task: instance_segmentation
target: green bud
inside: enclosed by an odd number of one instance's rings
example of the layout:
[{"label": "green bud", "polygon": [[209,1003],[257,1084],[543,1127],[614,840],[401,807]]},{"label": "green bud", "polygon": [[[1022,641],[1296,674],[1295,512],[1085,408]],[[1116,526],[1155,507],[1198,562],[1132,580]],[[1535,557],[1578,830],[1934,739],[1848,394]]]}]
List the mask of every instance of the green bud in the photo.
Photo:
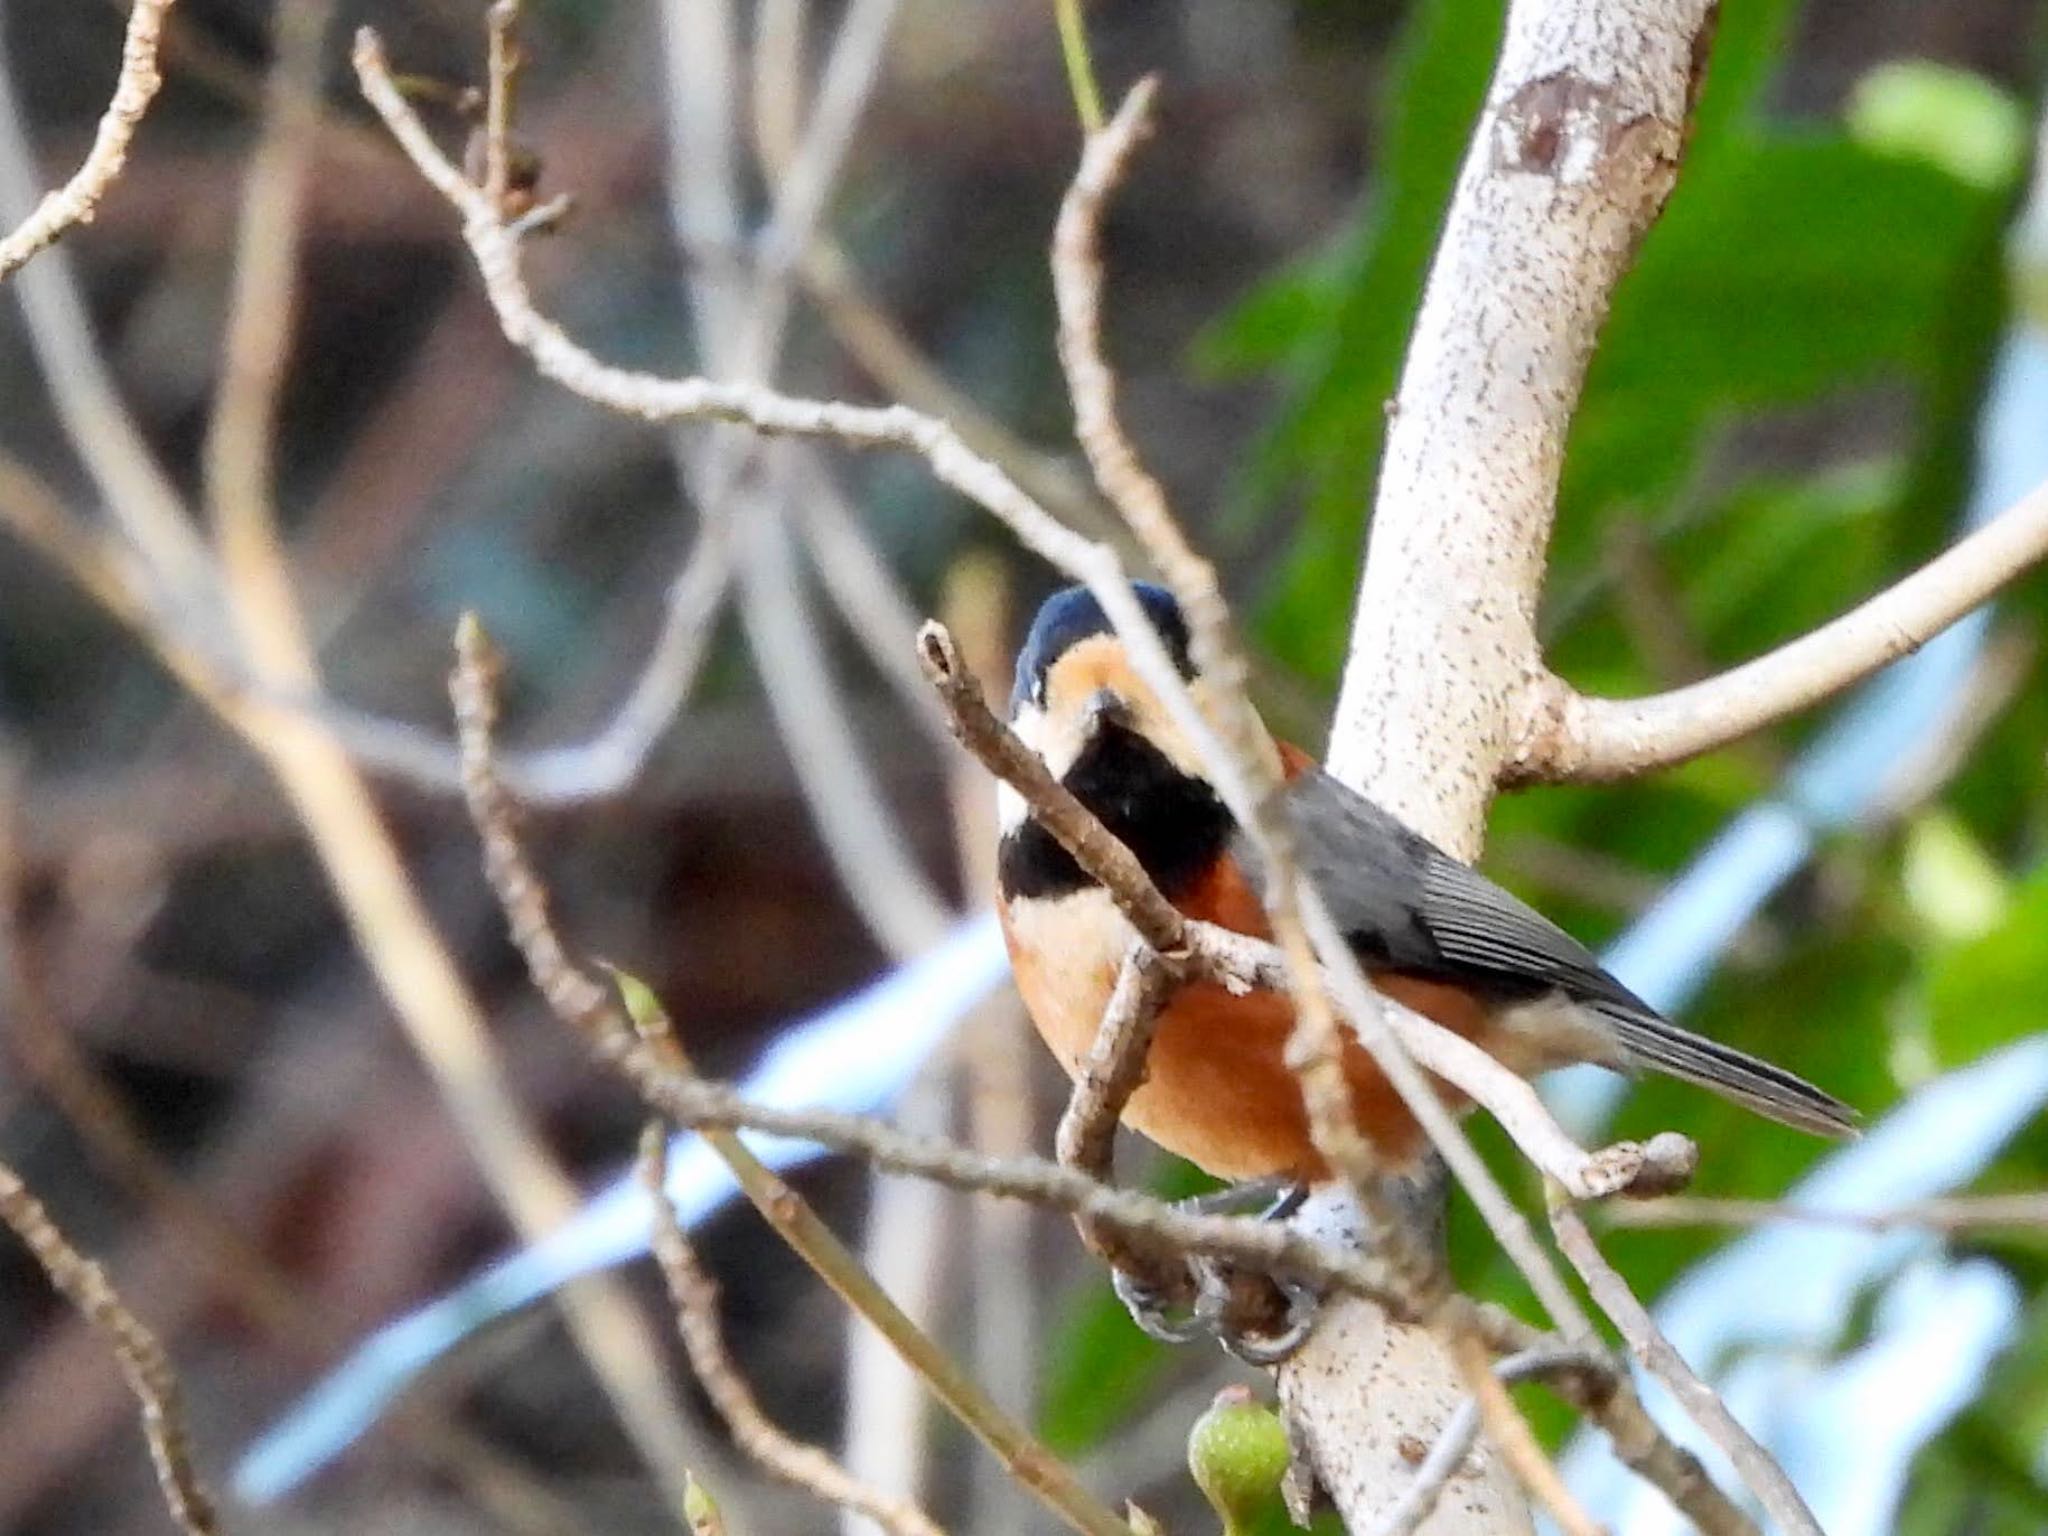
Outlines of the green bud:
[{"label": "green bud", "polygon": [[684,1496],[684,1511],[692,1536],[726,1536],[726,1529],[721,1512],[715,1500],[691,1472],[686,1472]]},{"label": "green bud", "polygon": [[1223,1521],[1224,1536],[1244,1536],[1266,1511],[1278,1504],[1290,1458],[1286,1431],[1278,1415],[1255,1400],[1249,1388],[1234,1385],[1219,1392],[1209,1409],[1191,1427],[1187,1457],[1192,1477]]}]

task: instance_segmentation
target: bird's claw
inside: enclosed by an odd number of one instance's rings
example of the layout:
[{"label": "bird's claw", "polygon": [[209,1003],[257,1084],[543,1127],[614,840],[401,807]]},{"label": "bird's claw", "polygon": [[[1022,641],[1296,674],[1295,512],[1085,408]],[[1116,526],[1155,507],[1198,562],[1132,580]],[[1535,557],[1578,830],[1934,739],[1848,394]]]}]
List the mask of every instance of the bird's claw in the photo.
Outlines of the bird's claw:
[{"label": "bird's claw", "polygon": [[1183,1310],[1184,1287],[1177,1296],[1174,1288],[1162,1286],[1154,1278],[1111,1266],[1112,1289],[1138,1328],[1149,1337],[1166,1344],[1185,1344],[1203,1335],[1206,1326],[1198,1310]]},{"label": "bird's claw", "polygon": [[1199,1280],[1194,1314],[1226,1351],[1253,1367],[1268,1368],[1282,1364],[1298,1350],[1311,1331],[1319,1311],[1320,1293],[1300,1281],[1240,1270],[1209,1259],[1197,1259],[1192,1266]]},{"label": "bird's claw", "polygon": [[[1248,1271],[1216,1259],[1198,1256],[1188,1260],[1179,1285],[1112,1267],[1112,1288],[1141,1331],[1162,1342],[1179,1345],[1207,1335],[1247,1364],[1265,1368],[1281,1364],[1298,1349],[1314,1325],[1320,1302],[1319,1292],[1301,1282]],[[1298,1208],[1306,1192],[1303,1186],[1262,1181],[1186,1202],[1208,1214],[1249,1209],[1267,1220],[1284,1220]]]}]

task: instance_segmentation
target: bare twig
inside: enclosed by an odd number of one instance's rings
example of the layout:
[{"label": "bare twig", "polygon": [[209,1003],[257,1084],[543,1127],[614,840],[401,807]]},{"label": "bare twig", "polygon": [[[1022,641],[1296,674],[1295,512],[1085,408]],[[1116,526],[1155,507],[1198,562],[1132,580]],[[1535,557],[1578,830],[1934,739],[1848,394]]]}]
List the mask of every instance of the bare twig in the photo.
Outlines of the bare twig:
[{"label": "bare twig", "polygon": [[131,141],[161,84],[158,55],[164,19],[176,0],[135,0],[124,35],[120,73],[111,100],[99,122],[91,148],[76,172],[62,187],[50,191],[18,227],[0,240],[0,282],[77,224],[91,222],[100,202],[123,169]]},{"label": "bare twig", "polygon": [[948,909],[915,858],[881,794],[849,722],[806,599],[780,495],[789,466],[786,454],[770,453],[762,466],[774,479],[761,496],[748,496],[738,519],[740,615],[777,728],[829,857],[868,927],[898,959],[914,955],[937,941],[949,922]]},{"label": "bare twig", "polygon": [[1874,1232],[1909,1228],[1951,1233],[1987,1228],[2048,1229],[2048,1194],[2030,1193],[1947,1197],[1870,1210],[1842,1210],[1781,1201],[1699,1197],[1665,1197],[1609,1207],[1604,1216],[1612,1226],[1652,1228],[1699,1226],[1751,1227],[1780,1221],[1855,1228]]},{"label": "bare twig", "polygon": [[841,346],[894,400],[950,423],[972,450],[1002,467],[1030,496],[1069,525],[1095,537],[1120,537],[1123,531],[1085,476],[1066,457],[1023,439],[954,384],[904,334],[883,308],[866,293],[847,253],[822,236],[813,243],[799,271],[808,293]]},{"label": "bare twig", "polygon": [[1823,1536],[1822,1530],[1797,1488],[1772,1456],[1733,1415],[1719,1396],[1688,1364],[1657,1327],[1653,1318],[1619,1273],[1605,1260],[1579,1212],[1553,1189],[1549,1216],[1560,1247],[1583,1279],[1597,1304],[1615,1322],[1636,1358],[1667,1387],[1691,1419],[1720,1447],[1780,1530],[1795,1536]]},{"label": "bare twig", "polygon": [[1492,1445],[1524,1489],[1549,1511],[1559,1528],[1570,1536],[1605,1536],[1603,1531],[1566,1487],[1559,1472],[1477,1342],[1470,1334],[1452,1337],[1451,1348],[1457,1354]]},{"label": "bare twig", "polygon": [[790,1247],[854,1310],[887,1338],[940,1401],[1064,1522],[1089,1536],[1128,1536],[1128,1529],[1078,1483],[1067,1468],[987,1397],[977,1384],[897,1307],[801,1198],[756,1159],[732,1132],[755,1126],[756,1110],[775,1118],[791,1113],[829,1136],[878,1137],[880,1145],[911,1149],[911,1165],[873,1156],[875,1166],[910,1173],[985,1165],[989,1161],[928,1138],[910,1137],[862,1117],[816,1112],[786,1112],[748,1104],[725,1086],[696,1077],[674,1033],[651,996],[642,999],[633,1017],[573,961],[552,923],[546,889],[526,858],[515,828],[516,810],[494,772],[492,748],[496,723],[495,658],[479,625],[469,616],[457,632],[457,664],[449,686],[463,751],[465,799],[484,848],[484,868],[535,985],[557,1016],[583,1034],[595,1052],[627,1076],[651,1106],[686,1128],[701,1130],[751,1202]]},{"label": "bare twig", "polygon": [[[1074,1080],[1071,1095],[1057,1127],[1055,1145],[1059,1163],[1110,1184],[1115,1131],[1125,1106],[1143,1081],[1152,1037],[1162,1008],[1177,980],[1174,970],[1140,941],[1134,941],[1123,961],[1093,1045]],[[1077,1224],[1089,1248],[1124,1273],[1142,1278],[1149,1288],[1173,1304],[1188,1299],[1190,1284],[1185,1266],[1155,1249],[1135,1249],[1112,1234],[1085,1221]]]},{"label": "bare twig", "polygon": [[[482,1011],[442,942],[360,774],[339,742],[316,720],[237,703],[227,717],[272,771],[304,823],[358,943],[426,1065],[497,1201],[525,1239],[535,1240],[577,1208],[579,1196],[527,1122],[503,1077]],[[230,609],[248,669],[267,687],[318,695],[318,665],[278,526],[273,469],[277,400],[295,303],[299,214],[308,168],[321,47],[333,13],[333,0],[288,0],[278,9],[278,49],[265,136],[249,176],[238,240],[235,290],[226,341],[223,390],[206,446],[207,486]],[[669,1383],[656,1366],[652,1330],[621,1286],[608,1280],[566,1289],[561,1300],[571,1333],[671,1504],[678,1510],[692,1443]]]},{"label": "bare twig", "polygon": [[488,47],[483,191],[495,208],[510,216],[509,194],[512,187],[512,160],[511,129],[519,70],[523,61],[517,35],[521,7],[518,0],[495,0],[486,15]]},{"label": "bare twig", "polygon": [[[1428,1518],[1449,1483],[1458,1473],[1477,1441],[1482,1416],[1479,1401],[1468,1397],[1447,1420],[1409,1484],[1372,1527],[1369,1536],[1410,1536]],[[1605,1358],[1574,1350],[1536,1349],[1508,1356],[1493,1366],[1492,1374],[1503,1386],[1565,1370],[1605,1370]]]},{"label": "bare twig", "polygon": [[1145,1079],[1147,1053],[1161,1007],[1175,979],[1171,970],[1148,948],[1139,943],[1126,954],[1092,1048],[1074,1081],[1072,1093],[1058,1126],[1055,1141],[1059,1162],[1106,1181],[1110,1170],[1115,1128],[1129,1099]]},{"label": "bare twig", "polygon": [[690,1245],[667,1194],[667,1130],[658,1120],[643,1131],[639,1157],[640,1172],[654,1210],[653,1249],[677,1313],[678,1328],[692,1367],[743,1451],[773,1476],[806,1489],[825,1502],[862,1513],[896,1536],[943,1536],[935,1522],[913,1503],[889,1497],[859,1482],[821,1449],[794,1440],[768,1419],[728,1349],[718,1317],[718,1287]]},{"label": "bare twig", "polygon": [[98,1265],[85,1258],[69,1242],[12,1168],[0,1163],[0,1218],[24,1243],[59,1293],[108,1340],[132,1391],[141,1405],[143,1425],[157,1480],[174,1521],[190,1536],[212,1536],[217,1527],[213,1504],[192,1463],[181,1395],[173,1368],[156,1336],[127,1308]]},{"label": "bare twig", "polygon": [[1613,700],[1585,697],[1554,677],[1546,677],[1533,698],[1522,736],[1503,771],[1509,781],[1610,780],[1669,765],[1711,750],[1836,694],[1918,647],[2048,557],[2048,486],[2042,486],[1917,571],[1856,609],[1764,656],[1698,683],[1648,698]]},{"label": "bare twig", "polygon": [[[354,58],[361,89],[424,178],[455,207],[490,302],[508,341],[527,353],[542,375],[598,405],[657,424],[691,421],[737,422],[765,434],[831,439],[854,449],[896,449],[920,456],[938,480],[976,502],[1006,524],[1028,548],[1088,585],[1131,647],[1134,663],[1169,701],[1185,697],[1176,670],[1129,588],[1115,551],[1068,530],[1021,490],[1002,468],[971,449],[945,421],[900,406],[868,407],[795,398],[756,384],[715,382],[701,378],[668,378],[605,365],[536,310],[520,269],[520,232],[504,223],[431,138],[393,80],[375,32],[359,32]],[[1197,742],[1214,739],[1197,721]]]}]

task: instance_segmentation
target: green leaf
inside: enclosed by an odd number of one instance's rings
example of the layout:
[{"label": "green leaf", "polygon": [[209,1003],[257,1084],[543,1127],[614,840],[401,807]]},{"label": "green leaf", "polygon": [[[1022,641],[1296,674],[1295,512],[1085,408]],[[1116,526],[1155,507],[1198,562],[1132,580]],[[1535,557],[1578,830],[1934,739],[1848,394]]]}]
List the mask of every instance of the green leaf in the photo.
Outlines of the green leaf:
[{"label": "green leaf", "polygon": [[1985,937],[1997,927],[2009,906],[2009,884],[1985,851],[1955,816],[1937,810],[1915,818],[1907,829],[1901,869],[1901,886],[1911,910],[1936,938],[1956,943]]},{"label": "green leaf", "polygon": [[2014,887],[2002,921],[1982,937],[1945,947],[1930,962],[1928,977],[1929,1029],[1937,1056],[1944,1068],[1963,1065],[1999,1046],[2041,1029],[2044,998],[2048,998],[2048,869],[2038,870]]},{"label": "green leaf", "polygon": [[2013,185],[2025,165],[2029,146],[2029,113],[2008,93],[1980,75],[1927,60],[1892,61],[1873,70],[1857,83],[1845,115],[1850,132],[1859,142],[1880,153],[1924,161],[1963,182],[1991,192]]},{"label": "green leaf", "polygon": [[1038,1426],[1040,1436],[1055,1454],[1074,1457],[1096,1446],[1119,1425],[1127,1421],[1157,1385],[1168,1358],[1164,1347],[1138,1329],[1106,1282],[1087,1285],[1072,1298],[1054,1328]]}]

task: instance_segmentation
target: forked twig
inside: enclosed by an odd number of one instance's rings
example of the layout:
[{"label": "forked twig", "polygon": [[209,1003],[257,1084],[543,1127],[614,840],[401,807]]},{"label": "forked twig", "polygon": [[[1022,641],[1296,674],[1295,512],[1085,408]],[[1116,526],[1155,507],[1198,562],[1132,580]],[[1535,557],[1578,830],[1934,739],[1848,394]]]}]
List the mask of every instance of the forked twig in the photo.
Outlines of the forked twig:
[{"label": "forked twig", "polygon": [[164,19],[176,0],[134,0],[124,35],[120,73],[112,97],[98,124],[92,146],[76,172],[64,185],[47,193],[24,221],[0,241],[0,282],[78,224],[91,222],[100,202],[124,168],[130,143],[162,84],[158,58]]},{"label": "forked twig", "polygon": [[[801,1198],[748,1151],[733,1132],[778,1122],[783,1133],[847,1151],[856,1138],[908,1154],[867,1158],[881,1168],[930,1175],[969,1188],[968,1169],[1003,1165],[854,1116],[770,1109],[741,1100],[729,1087],[697,1077],[659,1005],[627,978],[629,1008],[576,964],[553,925],[546,888],[528,860],[516,829],[517,808],[496,776],[493,753],[497,717],[496,658],[473,615],[457,631],[457,665],[449,683],[463,759],[465,801],[484,848],[485,871],[536,987],[559,1018],[583,1034],[594,1052],[622,1072],[654,1109],[686,1128],[700,1130],[750,1201],[789,1246],[841,1298],[884,1336],[938,1399],[1064,1522],[1086,1536],[1129,1536],[1128,1527],[1082,1487],[1063,1463],[999,1408],[948,1354],[903,1313]],[[943,1166],[957,1177],[933,1174]]]},{"label": "forked twig", "polygon": [[858,1481],[822,1449],[793,1439],[768,1418],[728,1348],[718,1316],[719,1288],[689,1242],[667,1192],[667,1130],[658,1119],[644,1128],[638,1166],[654,1212],[652,1246],[676,1311],[678,1330],[693,1369],[741,1449],[772,1476],[808,1490],[826,1502],[867,1516],[895,1536],[944,1536],[940,1527],[911,1501],[892,1497]]}]

